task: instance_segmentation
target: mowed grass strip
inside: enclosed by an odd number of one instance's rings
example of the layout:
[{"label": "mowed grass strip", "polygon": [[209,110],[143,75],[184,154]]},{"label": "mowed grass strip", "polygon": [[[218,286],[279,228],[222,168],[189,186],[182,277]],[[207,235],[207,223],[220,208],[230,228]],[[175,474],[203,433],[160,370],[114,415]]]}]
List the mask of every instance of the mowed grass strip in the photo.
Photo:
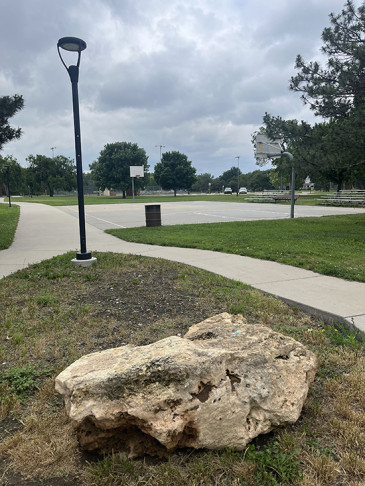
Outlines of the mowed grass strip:
[{"label": "mowed grass strip", "polygon": [[[135,197],[135,203],[149,204],[150,203],[177,202],[206,201],[225,202],[248,203],[247,198],[250,195],[239,195],[238,197],[234,194],[230,195],[218,194],[205,195],[193,194],[195,195],[182,194],[178,194],[177,197],[170,195],[143,195]],[[59,195],[51,197],[44,195],[31,197],[27,196],[21,197],[17,197],[17,201],[21,202],[40,203],[55,206],[69,206],[78,204],[77,196],[65,196]],[[133,203],[133,199],[131,195],[124,199],[122,196],[108,196],[86,195],[84,197],[85,205],[108,204],[126,204]],[[319,194],[311,193],[301,196],[296,203],[298,205],[315,205]],[[290,201],[281,204],[290,204]],[[319,195],[324,195],[324,192]]]},{"label": "mowed grass strip", "polygon": [[282,220],[218,223],[153,227],[146,227],[106,230],[111,234],[127,241],[166,246],[173,246],[203,249],[246,256],[278,262],[314,271],[322,274],[355,281],[365,282],[365,213],[356,215],[330,216],[315,218],[301,218],[290,220]]},{"label": "mowed grass strip", "polygon": [[[140,196],[136,196],[134,202],[143,204],[169,202],[178,202],[205,201],[228,202],[245,202],[246,197],[242,195],[234,198],[230,195],[179,195],[175,197],[172,195]],[[17,198],[18,201],[23,202],[41,203],[53,206],[60,206],[77,205],[78,201],[77,196],[55,196],[51,197],[43,195],[42,196],[24,197]],[[102,196],[84,195],[84,201],[85,205],[110,204],[128,204],[133,203],[133,196],[128,196],[124,200],[122,196]]]},{"label": "mowed grass strip", "polygon": [[10,208],[8,204],[0,204],[0,250],[3,250],[9,248],[13,241],[19,218],[20,212],[19,206],[13,205]]},{"label": "mowed grass strip", "polygon": [[[59,484],[63,486],[134,486],[138,484],[152,486],[324,486],[335,485],[360,486],[365,476],[365,416],[363,402],[365,391],[365,346],[347,329],[335,328],[249,286],[202,270],[165,260],[126,255],[94,252],[98,262],[92,267],[85,268],[72,266],[72,252],[24,269],[0,281],[0,462],[2,466],[1,479],[3,484]],[[183,335],[191,325],[215,314],[225,311],[242,314],[250,324],[260,323],[298,340],[315,352],[320,363],[317,374],[300,418],[296,423],[279,429],[254,441],[243,451],[202,451],[184,450],[173,453],[169,459],[152,459],[133,460],[118,454],[95,456],[81,453],[74,430],[64,410],[64,405],[54,389],[54,379],[58,373],[79,357],[88,353],[127,344],[142,345],[173,335]]]}]

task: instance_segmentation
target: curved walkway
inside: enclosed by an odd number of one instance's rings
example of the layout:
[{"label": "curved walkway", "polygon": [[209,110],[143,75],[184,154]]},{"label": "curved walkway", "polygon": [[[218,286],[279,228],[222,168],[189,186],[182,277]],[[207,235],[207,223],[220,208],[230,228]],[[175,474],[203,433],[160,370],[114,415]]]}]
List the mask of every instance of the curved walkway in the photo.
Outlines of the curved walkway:
[{"label": "curved walkway", "polygon": [[[225,254],[211,251],[157,246],[125,242],[105,233],[99,229],[87,224],[86,228],[87,242],[87,249],[93,251],[107,251],[161,258],[191,265],[250,285],[269,294],[276,296],[312,314],[317,315],[328,321],[335,320],[342,321],[365,332],[365,283],[353,282],[326,276],[310,271],[278,263],[241,256]],[[80,246],[79,237],[78,219],[55,207],[33,203],[18,203],[21,207],[21,215],[13,244],[9,249],[0,251],[0,279],[31,264],[59,255],[71,250],[78,251]]]}]

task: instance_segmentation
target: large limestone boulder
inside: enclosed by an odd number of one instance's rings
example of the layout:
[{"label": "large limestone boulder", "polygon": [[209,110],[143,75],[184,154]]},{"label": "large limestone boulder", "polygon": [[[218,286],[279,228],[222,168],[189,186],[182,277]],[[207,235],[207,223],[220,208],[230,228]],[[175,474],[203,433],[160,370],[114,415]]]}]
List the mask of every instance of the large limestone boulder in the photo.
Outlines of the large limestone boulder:
[{"label": "large limestone boulder", "polygon": [[316,369],[316,356],[301,344],[262,325],[248,325],[242,317],[224,313],[192,326],[184,338],[173,336],[152,344],[140,347],[126,346],[90,354],[81,358],[66,369],[56,379],[56,390],[63,395],[67,411],[78,432],[81,446],[88,450],[123,450],[134,456],[145,454],[166,455],[169,451],[184,447],[216,449],[231,447],[242,449],[255,437],[283,424],[294,423],[299,417]]}]

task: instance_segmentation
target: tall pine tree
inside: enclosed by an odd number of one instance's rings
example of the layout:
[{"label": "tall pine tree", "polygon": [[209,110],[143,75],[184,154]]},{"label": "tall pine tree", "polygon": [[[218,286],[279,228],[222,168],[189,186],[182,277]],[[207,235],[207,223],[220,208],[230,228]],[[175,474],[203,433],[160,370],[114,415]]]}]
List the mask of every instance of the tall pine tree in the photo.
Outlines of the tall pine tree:
[{"label": "tall pine tree", "polygon": [[300,71],[297,75],[291,78],[290,89],[297,92],[301,92],[304,103],[308,104],[313,111],[324,118],[337,119],[342,119],[349,116],[358,109],[363,111],[365,100],[365,2],[356,9],[352,1],[347,0],[344,8],[339,15],[330,14],[330,27],[323,29],[322,38],[324,44],[321,49],[328,59],[325,69],[316,61],[305,63],[302,57],[298,54],[295,67]]},{"label": "tall pine tree", "polygon": [[16,113],[22,109],[24,105],[24,101],[22,96],[15,94],[13,97],[7,96],[0,97],[0,151],[4,144],[16,138],[20,138],[21,134],[21,128],[15,129],[9,125],[9,118],[13,117]]}]

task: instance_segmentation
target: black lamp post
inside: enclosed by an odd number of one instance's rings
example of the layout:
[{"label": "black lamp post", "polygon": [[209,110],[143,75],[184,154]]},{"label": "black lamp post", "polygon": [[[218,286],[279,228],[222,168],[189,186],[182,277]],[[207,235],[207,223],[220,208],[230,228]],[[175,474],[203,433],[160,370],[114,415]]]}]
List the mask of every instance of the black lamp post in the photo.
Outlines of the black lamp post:
[{"label": "black lamp post", "polygon": [[[86,264],[95,260],[87,250],[86,245],[85,217],[84,204],[83,181],[82,166],[81,142],[78,89],[79,68],[81,56],[81,51],[86,50],[86,42],[76,37],[65,37],[60,39],[57,44],[58,53],[62,62],[69,74],[72,86],[73,109],[74,121],[75,143],[76,162],[77,174],[78,201],[79,215],[80,243],[81,251],[76,253],[76,263]],[[67,67],[61,55],[60,48],[69,51],[78,53],[78,57],[77,64]]]},{"label": "black lamp post", "polygon": [[8,194],[9,204],[9,208],[11,208],[11,199],[10,188],[9,171],[10,167],[8,166],[4,166],[5,171],[6,169],[7,179],[7,184]]}]

